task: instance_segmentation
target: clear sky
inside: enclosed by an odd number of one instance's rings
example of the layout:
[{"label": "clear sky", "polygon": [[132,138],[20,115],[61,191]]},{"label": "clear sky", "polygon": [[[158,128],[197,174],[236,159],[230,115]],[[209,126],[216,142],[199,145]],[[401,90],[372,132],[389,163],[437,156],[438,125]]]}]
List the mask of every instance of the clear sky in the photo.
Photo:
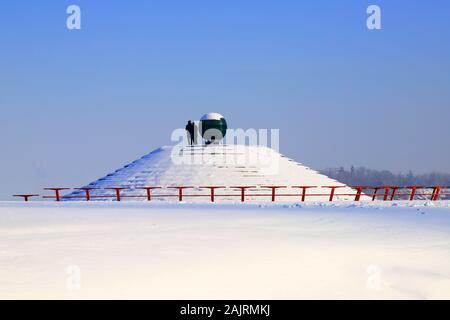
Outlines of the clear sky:
[{"label": "clear sky", "polygon": [[[204,113],[215,111],[224,114],[232,128],[280,128],[281,152],[316,169],[352,165],[406,172],[450,171],[450,2],[446,0],[333,1],[325,0],[232,0],[36,1],[14,0],[0,3],[0,199],[8,199],[11,193],[39,191],[43,186],[80,186],[96,179],[162,145],[170,144],[170,134],[174,128],[183,127],[186,120],[199,118]],[[66,7],[71,4],[80,5],[82,12],[82,30],[66,29]],[[382,11],[382,30],[369,31],[366,26],[368,4],[378,4]]]}]

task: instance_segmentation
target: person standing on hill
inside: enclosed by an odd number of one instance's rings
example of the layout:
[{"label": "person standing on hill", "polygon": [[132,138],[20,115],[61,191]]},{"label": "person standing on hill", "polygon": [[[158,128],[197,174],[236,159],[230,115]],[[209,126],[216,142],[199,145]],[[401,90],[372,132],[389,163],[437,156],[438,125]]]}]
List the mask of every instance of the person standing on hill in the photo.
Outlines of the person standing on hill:
[{"label": "person standing on hill", "polygon": [[191,120],[189,120],[185,128],[187,132],[188,141],[190,145],[193,145],[194,143],[194,122],[193,124]]},{"label": "person standing on hill", "polygon": [[193,144],[196,145],[198,144],[198,127],[196,123],[194,121],[193,124]]}]

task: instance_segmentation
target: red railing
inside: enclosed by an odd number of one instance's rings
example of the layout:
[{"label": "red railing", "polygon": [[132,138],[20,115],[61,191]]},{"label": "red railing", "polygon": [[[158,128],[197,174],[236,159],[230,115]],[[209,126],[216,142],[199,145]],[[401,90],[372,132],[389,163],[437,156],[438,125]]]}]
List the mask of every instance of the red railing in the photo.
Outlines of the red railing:
[{"label": "red railing", "polygon": [[[383,201],[404,200],[427,200],[436,201],[450,196],[450,186],[351,186],[355,193],[340,193],[339,190],[345,186],[276,186],[272,185],[258,187],[254,186],[203,186],[199,187],[187,186],[171,186],[167,187],[155,186],[147,186],[130,189],[125,187],[85,188],[46,188],[43,190],[53,191],[55,195],[49,196],[45,195],[40,198],[45,199],[53,199],[57,201],[66,200],[80,200],[90,201],[94,199],[111,199],[117,201],[121,201],[126,198],[133,199],[144,199],[151,201],[157,198],[167,198],[176,197],[180,203],[186,198],[202,197],[209,198],[211,202],[216,202],[216,198],[240,198],[240,202],[244,202],[250,197],[265,197],[270,198],[272,202],[276,202],[276,199],[280,197],[297,197],[299,201],[303,202],[312,197],[326,197],[330,202],[334,201],[337,197],[347,197],[347,200],[360,201],[362,197],[371,199],[372,201],[379,200],[381,197]],[[84,191],[84,195],[62,195],[61,192],[69,190],[79,190]],[[27,201],[32,198],[41,196],[37,194],[18,194],[13,197],[19,197]],[[193,189],[197,191],[200,189],[209,189],[209,193],[187,193],[184,191]],[[112,194],[93,194],[92,190],[108,190],[113,191]],[[136,190],[134,189],[142,190],[142,193],[125,193],[126,190]],[[300,190],[300,192],[288,193],[279,191],[280,189],[287,190]],[[173,193],[164,193],[164,190],[176,190],[179,192]],[[327,192],[309,192],[313,189],[325,190]],[[270,190],[270,193],[259,193],[260,190],[266,190]],[[216,190],[226,190],[222,193],[217,193]],[[429,192],[420,192],[420,190],[429,190]],[[229,193],[230,189],[238,192]],[[163,193],[155,193],[156,189]]]},{"label": "red railing", "polygon": [[35,197],[39,197],[39,195],[37,194],[20,194],[16,195],[13,195],[13,197],[19,197],[23,198],[25,202],[28,202],[30,198]]}]

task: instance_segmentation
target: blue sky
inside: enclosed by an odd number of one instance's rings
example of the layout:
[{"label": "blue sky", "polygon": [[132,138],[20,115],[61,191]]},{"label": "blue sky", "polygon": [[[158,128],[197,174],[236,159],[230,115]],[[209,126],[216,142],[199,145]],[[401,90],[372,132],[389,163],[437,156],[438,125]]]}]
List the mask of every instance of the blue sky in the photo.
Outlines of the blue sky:
[{"label": "blue sky", "polygon": [[[0,3],[0,135],[0,199],[7,199],[11,193],[37,191],[44,186],[77,186],[87,183],[160,146],[169,144],[172,130],[207,112],[216,111],[225,115],[232,128],[280,128],[281,152],[316,169],[338,166],[362,165],[372,168],[407,172],[450,171],[450,125],[450,3],[444,0],[338,1],[193,0],[111,1],[30,1],[18,0]],[[80,5],[82,12],[82,31],[69,31],[66,27],[66,7],[71,4]],[[366,9],[369,4],[378,4],[382,10],[382,30],[370,31],[366,28]]]}]

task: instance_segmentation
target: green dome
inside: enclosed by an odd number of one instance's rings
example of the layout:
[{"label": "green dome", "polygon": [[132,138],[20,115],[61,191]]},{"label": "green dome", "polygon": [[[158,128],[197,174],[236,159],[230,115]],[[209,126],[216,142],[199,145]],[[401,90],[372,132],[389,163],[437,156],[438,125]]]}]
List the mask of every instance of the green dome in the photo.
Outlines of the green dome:
[{"label": "green dome", "polygon": [[205,140],[207,144],[216,143],[220,141],[225,137],[227,129],[227,123],[224,117],[217,113],[210,113],[203,116],[200,121],[200,132],[202,136]]}]

